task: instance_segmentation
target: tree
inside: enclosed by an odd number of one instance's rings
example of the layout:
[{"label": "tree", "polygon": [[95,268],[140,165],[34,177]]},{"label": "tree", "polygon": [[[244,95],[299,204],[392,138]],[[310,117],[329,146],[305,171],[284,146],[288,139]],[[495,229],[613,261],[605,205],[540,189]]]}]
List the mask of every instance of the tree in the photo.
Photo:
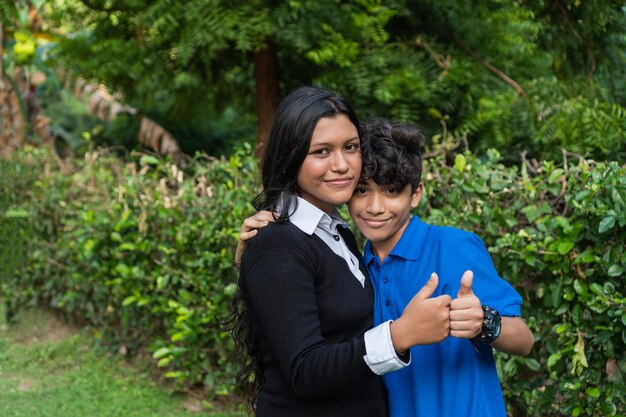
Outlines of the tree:
[{"label": "tree", "polygon": [[[260,0],[249,2],[191,0],[187,2],[155,1],[51,0],[48,18],[70,35],[60,42],[55,57],[66,67],[83,76],[104,83],[183,138],[183,148],[219,149],[220,143],[229,140],[210,133],[208,120],[218,120],[226,109],[233,109],[241,120],[229,126],[233,131],[246,124],[247,116],[256,114],[258,140],[261,145],[274,107],[281,95],[301,84],[323,85],[342,93],[353,102],[362,116],[375,114],[422,124],[435,141],[464,137],[472,148],[504,147],[508,150],[506,160],[516,161],[523,150],[535,157],[560,157],[562,147],[599,158],[624,158],[625,104],[624,98],[626,17],[618,0],[579,2],[574,0],[509,2],[501,0],[448,1],[360,0],[321,2],[310,0],[291,2]],[[213,138],[213,142],[198,143],[198,136]]]}]

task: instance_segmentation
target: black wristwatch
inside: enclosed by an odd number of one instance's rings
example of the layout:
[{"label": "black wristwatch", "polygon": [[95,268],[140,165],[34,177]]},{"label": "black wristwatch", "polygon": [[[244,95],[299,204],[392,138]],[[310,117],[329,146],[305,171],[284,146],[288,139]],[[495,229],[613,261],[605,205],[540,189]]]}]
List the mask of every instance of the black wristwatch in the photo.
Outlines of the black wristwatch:
[{"label": "black wristwatch", "polygon": [[484,314],[483,321],[483,325],[482,332],[471,340],[475,342],[486,343],[490,343],[494,341],[499,337],[501,329],[501,318],[499,313],[497,310],[486,305],[483,305],[482,307]]}]

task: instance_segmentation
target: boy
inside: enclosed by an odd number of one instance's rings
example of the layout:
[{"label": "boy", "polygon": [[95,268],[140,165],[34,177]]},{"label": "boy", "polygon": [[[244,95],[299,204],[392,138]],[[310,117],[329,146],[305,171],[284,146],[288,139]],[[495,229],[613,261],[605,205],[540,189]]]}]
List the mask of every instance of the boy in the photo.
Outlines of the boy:
[{"label": "boy", "polygon": [[509,284],[498,276],[485,246],[476,235],[455,228],[426,225],[416,216],[411,217],[411,209],[417,207],[423,191],[421,176],[423,135],[416,127],[395,124],[383,119],[372,119],[363,124],[363,164],[361,181],[348,204],[351,217],[368,241],[365,247],[364,261],[375,289],[374,324],[398,318],[407,304],[433,271],[439,275],[439,284],[433,296],[448,294],[453,298],[450,308],[450,337],[438,343],[411,348],[411,363],[409,368],[382,376],[388,391],[391,416],[507,416],[491,347],[512,354],[527,355],[534,342],[532,333],[520,316],[521,297]]}]

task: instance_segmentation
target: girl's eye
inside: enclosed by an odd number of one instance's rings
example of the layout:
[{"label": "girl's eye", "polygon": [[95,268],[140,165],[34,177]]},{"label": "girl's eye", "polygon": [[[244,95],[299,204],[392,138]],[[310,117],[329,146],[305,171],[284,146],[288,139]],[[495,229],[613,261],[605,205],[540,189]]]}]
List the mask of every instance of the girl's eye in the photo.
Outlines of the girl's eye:
[{"label": "girl's eye", "polygon": [[328,154],[328,150],[325,148],[320,148],[311,152],[311,154],[316,155],[320,155],[322,156]]},{"label": "girl's eye", "polygon": [[346,145],[345,149],[348,151],[358,151],[360,147],[361,146],[357,143],[353,143]]}]

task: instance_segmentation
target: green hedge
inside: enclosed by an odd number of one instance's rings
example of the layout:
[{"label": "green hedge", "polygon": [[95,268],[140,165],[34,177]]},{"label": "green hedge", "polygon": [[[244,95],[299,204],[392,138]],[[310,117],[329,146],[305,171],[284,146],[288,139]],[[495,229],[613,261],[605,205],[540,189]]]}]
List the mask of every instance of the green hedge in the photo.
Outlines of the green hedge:
[{"label": "green hedge", "polygon": [[536,342],[530,357],[522,358],[498,354],[497,361],[509,409],[519,411],[514,415],[570,416],[603,416],[624,415],[626,359],[623,354],[626,343],[626,294],[624,282],[626,263],[626,167],[612,162],[599,163],[578,159],[557,166],[554,162],[527,163],[520,167],[504,167],[498,163],[500,154],[491,149],[483,163],[471,154],[457,155],[451,167],[439,159],[430,160],[425,169],[429,201],[426,219],[433,223],[458,226],[474,231],[482,237],[491,253],[498,272],[514,285],[524,298],[523,313],[535,335]]},{"label": "green hedge", "polygon": [[94,326],[113,348],[133,353],[147,348],[166,375],[188,386],[205,386],[212,395],[231,391],[226,383],[234,369],[229,360],[233,342],[216,323],[216,315],[227,313],[231,297],[235,293],[237,272],[234,266],[234,249],[241,219],[250,214],[251,207],[246,203],[254,193],[251,183],[258,169],[254,160],[244,161],[240,153],[226,160],[198,157],[184,170],[149,155],[135,155],[127,162],[104,152],[87,153],[82,160],[64,160],[61,165],[44,150],[33,149],[16,155],[9,163],[26,166],[28,171],[39,173],[32,181],[29,197],[15,203],[29,214],[34,230],[29,242],[29,260],[26,268],[11,282],[3,282],[3,296],[11,312],[28,303],[46,304],[64,313],[71,319]]},{"label": "green hedge", "polygon": [[[227,313],[238,275],[232,261],[240,222],[253,211],[249,203],[258,183],[258,166],[246,147],[225,160],[197,156],[183,170],[148,155],[133,155],[125,161],[103,151],[87,153],[84,158],[59,162],[43,149],[29,149],[1,162],[14,177],[7,180],[19,186],[17,191],[4,191],[8,207],[3,218],[18,215],[30,219],[26,268],[2,281],[2,296],[12,312],[29,303],[46,304],[100,331],[104,341],[123,351],[137,352],[147,349],[170,377],[185,385],[204,386],[209,396],[230,393],[234,367],[230,361],[232,342],[216,323],[215,317]],[[500,164],[498,151],[490,150],[482,161],[470,153],[458,154],[447,163],[444,155],[431,156],[425,163],[426,197],[416,211],[428,222],[465,228],[480,234],[493,256],[498,270],[524,296],[524,315],[538,340],[530,356],[523,359],[497,353],[497,363],[511,415],[576,416],[624,415],[626,322],[626,302],[624,284],[626,221],[626,166],[578,159],[558,164],[546,162],[507,167]]]}]

